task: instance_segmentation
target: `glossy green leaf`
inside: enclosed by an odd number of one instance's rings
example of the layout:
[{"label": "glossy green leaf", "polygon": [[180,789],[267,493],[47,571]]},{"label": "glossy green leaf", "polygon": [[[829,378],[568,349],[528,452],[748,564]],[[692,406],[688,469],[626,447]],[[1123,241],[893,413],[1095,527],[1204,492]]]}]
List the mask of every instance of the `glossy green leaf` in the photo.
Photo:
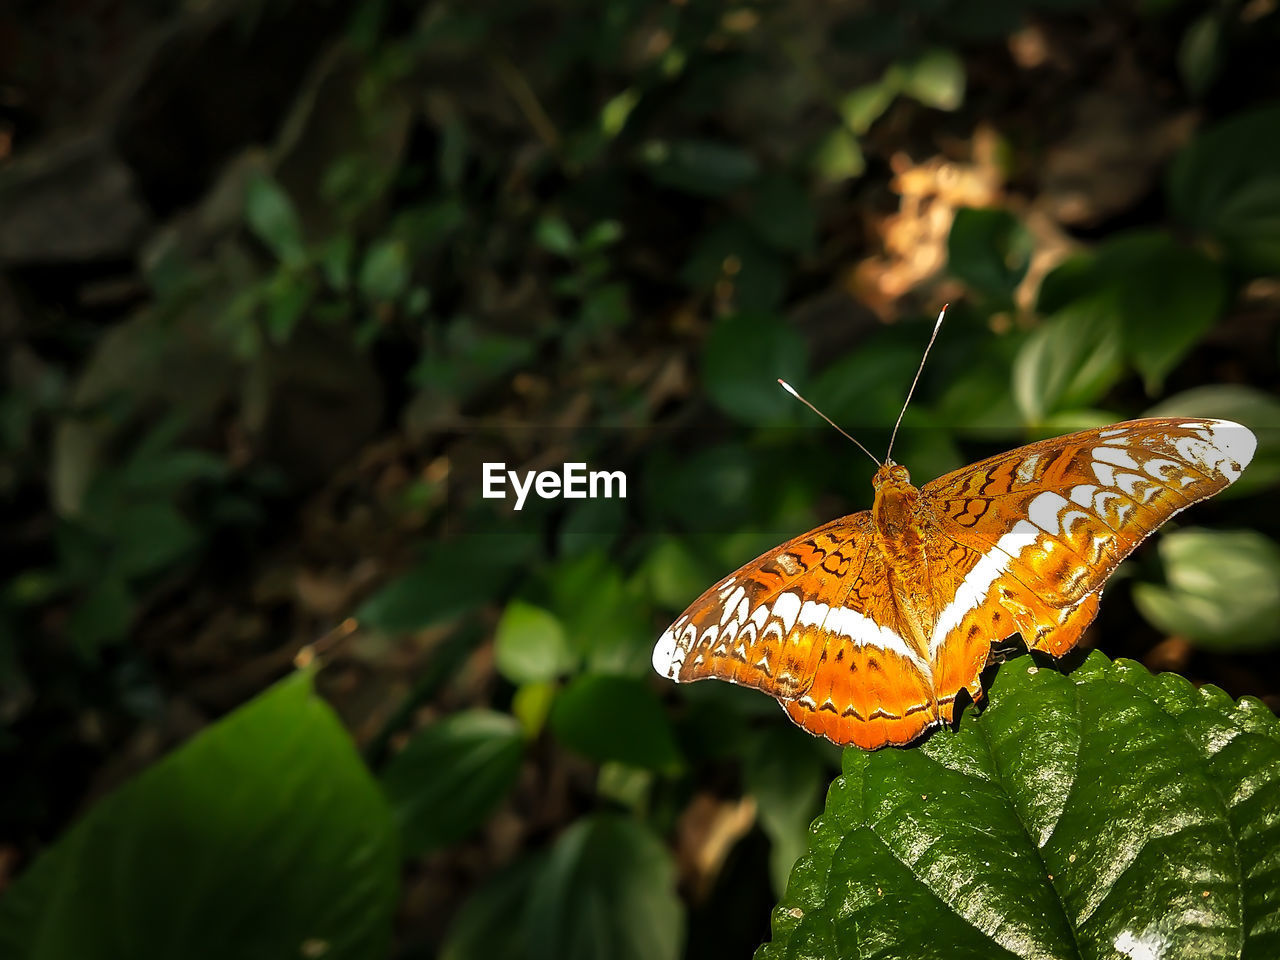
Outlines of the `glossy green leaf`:
[{"label": "glossy green leaf", "polygon": [[403,855],[416,856],[463,839],[484,822],[503,801],[516,782],[524,749],[520,724],[510,715],[484,710],[471,710],[449,716],[421,730],[392,758],[381,775],[382,785],[400,826]]},{"label": "glossy green leaf", "polygon": [[1147,621],[1168,634],[1186,637],[1203,648],[1232,651],[1270,649],[1280,640],[1280,546],[1259,532],[1248,530],[1232,531],[1186,528],[1169,533],[1159,539],[1157,549],[1164,570],[1165,584],[1135,584],[1134,602]]},{"label": "glossy green leaf", "polygon": [[1014,397],[1026,422],[1035,425],[1053,413],[1093,404],[1118,380],[1123,370],[1121,333],[1112,309],[1097,299],[1072,305],[1044,322],[1029,335],[1016,357],[1012,373]]},{"label": "glossy green leaf", "polygon": [[676,960],[683,944],[683,911],[675,890],[675,867],[665,846],[640,823],[619,816],[599,815],[578,821],[558,839],[543,870],[538,874],[522,918],[528,946],[526,956],[531,960]]},{"label": "glossy green leaf", "polygon": [[783,321],[771,316],[741,314],[722,318],[714,327],[705,349],[703,370],[707,391],[713,401],[723,412],[737,420],[749,423],[785,422],[794,416],[798,404],[780,388],[776,381],[780,378],[795,382],[803,373],[806,362],[806,346],[797,332]]},{"label": "glossy green leaf", "polygon": [[1228,498],[1248,495],[1275,486],[1280,480],[1280,400],[1256,388],[1238,384],[1220,384],[1194,388],[1169,397],[1145,412],[1143,416],[1156,417],[1188,416],[1226,419],[1248,426],[1257,438],[1258,444],[1253,460],[1238,480],[1218,496]]},{"label": "glossy green leaf", "polygon": [[0,900],[0,955],[29,960],[267,957],[369,958],[386,955],[398,882],[397,838],[390,810],[331,709],[313,693],[310,676],[297,673],[211,727],[100,802],[33,865]]},{"label": "glossy green leaf", "polygon": [[647,769],[674,770],[682,762],[667,716],[657,696],[645,682],[627,677],[586,674],[575,679],[561,694],[551,709],[550,726],[557,738],[566,746],[598,762],[615,761]]},{"label": "glossy green leaf", "polygon": [[964,208],[957,210],[948,239],[948,270],[982,294],[1002,304],[1012,304],[1013,294],[1025,275],[1033,252],[1033,241],[1028,231],[1014,215],[1004,210],[992,208]]},{"label": "glossy green leaf", "polygon": [[1069,676],[1020,658],[1000,666],[981,717],[966,709],[957,733],[941,730],[917,749],[844,752],[844,775],[833,784],[811,839],[810,853],[795,866],[786,896],[773,914],[773,940],[757,953],[758,960],[809,957],[984,959],[1057,957],[1266,958],[1280,952],[1280,874],[1273,854],[1280,842],[1280,721],[1255,699],[1235,703],[1214,687],[1195,688],[1175,674],[1153,675],[1130,661],[1111,663],[1096,651]]},{"label": "glossy green leaf", "polygon": [[297,266],[305,260],[301,225],[292,200],[275,180],[264,174],[252,176],[246,187],[245,200],[245,220],[252,231],[276,256],[283,263]]},{"label": "glossy green leaf", "polygon": [[1274,160],[1280,153],[1280,107],[1272,105],[1241,113],[1199,133],[1174,160],[1168,177],[1168,191],[1174,212],[1185,222],[1219,243],[1232,266],[1248,274],[1280,273],[1280,169]]},{"label": "glossy green leaf", "polygon": [[513,600],[507,606],[497,627],[495,638],[495,658],[498,672],[512,683],[519,684],[552,680],[571,669],[577,659],[569,647],[564,628],[559,619],[546,610],[519,600]]}]

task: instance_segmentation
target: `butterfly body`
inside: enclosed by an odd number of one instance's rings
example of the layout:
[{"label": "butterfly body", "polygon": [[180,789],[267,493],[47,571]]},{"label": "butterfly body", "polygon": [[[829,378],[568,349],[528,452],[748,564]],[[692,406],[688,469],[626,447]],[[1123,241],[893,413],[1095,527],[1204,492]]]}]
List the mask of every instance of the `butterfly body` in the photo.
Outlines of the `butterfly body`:
[{"label": "butterfly body", "polygon": [[652,658],[656,671],[679,682],[717,677],[775,695],[792,721],[834,742],[871,748],[911,742],[932,727],[952,720],[959,691],[981,697],[979,678],[993,643],[1019,632],[1029,647],[1059,656],[1073,648],[1097,612],[1101,588],[1120,561],[1164,520],[1232,483],[1252,457],[1255,441],[1248,429],[1226,421],[1152,418],[1042,441],[985,460],[916,488],[905,468],[889,461],[876,472],[872,508],[831,522],[763,554],[706,591],[659,639]]}]

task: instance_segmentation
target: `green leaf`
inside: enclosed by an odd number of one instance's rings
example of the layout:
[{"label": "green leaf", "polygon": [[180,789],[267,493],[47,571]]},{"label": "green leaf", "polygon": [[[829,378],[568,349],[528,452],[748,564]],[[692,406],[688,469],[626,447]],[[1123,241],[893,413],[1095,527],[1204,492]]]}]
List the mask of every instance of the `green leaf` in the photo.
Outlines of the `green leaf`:
[{"label": "green leaf", "polygon": [[956,213],[948,240],[948,270],[982,294],[1002,304],[1013,304],[1013,294],[1025,275],[1033,252],[1033,239],[1018,219],[1008,211],[991,208],[982,209],[961,208]]},{"label": "green leaf", "polygon": [[1264,650],[1273,647],[1280,638],[1280,545],[1254,530],[1228,531],[1187,528],[1165,534],[1156,545],[1164,569],[1166,585],[1144,583],[1134,585],[1134,601],[1141,613],[1150,623],[1168,634],[1184,636],[1203,648],[1226,651]]},{"label": "green leaf", "polygon": [[808,957],[958,958],[1107,957],[1215,958],[1275,956],[1280,948],[1280,877],[1272,864],[1280,839],[1280,809],[1270,800],[1280,788],[1280,720],[1250,697],[1236,704],[1214,687],[1195,688],[1173,673],[1154,676],[1130,661],[1111,663],[1096,651],[1068,677],[1023,657],[1000,666],[981,717],[966,709],[957,732],[940,731],[915,750],[848,751],[811,840],[810,852],[794,869],[787,894],[773,915],[773,941],[757,952],[757,960]]},{"label": "green leaf", "polygon": [[523,752],[521,725],[509,715],[483,710],[470,710],[449,716],[420,731],[387,765],[381,776],[382,784],[400,827],[404,856],[416,856],[462,840],[487,819],[508,795],[518,776]]},{"label": "green leaf", "polygon": [[528,740],[534,740],[544,727],[557,691],[557,683],[549,681],[521,685],[513,694],[511,706],[512,713],[519,723],[524,736]]},{"label": "green leaf", "polygon": [[592,289],[583,297],[576,334],[588,340],[600,339],[603,334],[614,333],[630,322],[631,314],[628,287],[622,283],[610,283]]},{"label": "green leaf", "polygon": [[1149,394],[1161,389],[1165,377],[1219,319],[1226,305],[1227,285],[1222,267],[1199,251],[1178,244],[1166,235],[1155,231],[1134,233],[1107,241],[1096,248],[1093,255],[1071,258],[1045,278],[1039,297],[1039,310],[1048,313],[1092,301],[1102,310],[1111,310],[1122,331],[1124,352],[1142,374]]},{"label": "green leaf", "polygon": [[842,125],[834,128],[819,142],[814,151],[811,162],[814,171],[821,180],[828,184],[836,184],[859,177],[865,172],[866,160],[857,137]]},{"label": "green leaf", "polygon": [[926,53],[915,61],[897,66],[891,70],[889,82],[904,94],[929,107],[950,111],[957,109],[963,102],[966,84],[966,79],[963,62],[957,54],[950,50],[938,49]]},{"label": "green leaf", "polygon": [[642,158],[652,179],[658,183],[676,190],[697,195],[719,196],[741,187],[756,177],[760,168],[755,158],[739,147],[728,143],[706,140],[681,140],[672,143],[652,141],[643,148]]},{"label": "green leaf", "polygon": [[263,303],[266,311],[264,321],[265,329],[275,343],[284,343],[288,341],[306,309],[310,304],[315,291],[315,282],[310,273],[299,270],[279,269],[268,281],[263,291]]},{"label": "green leaf", "polygon": [[719,290],[727,284],[732,284],[732,302],[745,310],[766,311],[776,307],[782,300],[786,290],[787,274],[781,257],[757,239],[748,225],[740,221],[731,220],[712,226],[699,238],[681,274],[685,283],[693,289],[708,293],[715,292],[718,298],[725,299]]},{"label": "green leaf", "polygon": [[1258,444],[1253,461],[1237,481],[1221,493],[1218,497],[1237,497],[1275,486],[1280,480],[1280,401],[1270,394],[1249,386],[1234,384],[1200,386],[1169,397],[1145,412],[1144,417],[1169,417],[1184,416],[1226,419],[1242,424],[1251,429],[1257,438]]},{"label": "green leaf", "polygon": [[523,916],[528,960],[676,960],[683,945],[683,911],[675,890],[675,869],[666,847],[641,824],[619,816],[599,815],[578,821],[558,839],[545,866],[536,879]]},{"label": "green leaf", "polygon": [[301,225],[292,201],[289,196],[273,178],[261,173],[252,177],[246,186],[245,201],[245,219],[252,232],[286,265],[299,267],[305,260]]},{"label": "green leaf", "polygon": [[627,522],[627,502],[618,497],[609,498],[599,497],[581,502],[570,507],[557,533],[557,544],[560,556],[573,557],[596,550],[608,550],[623,532]]},{"label": "green leaf", "polygon": [[640,575],[654,603],[673,611],[682,610],[698,596],[717,576],[711,568],[691,551],[684,538],[663,535],[653,544],[641,565]]},{"label": "green leaf", "polygon": [[546,854],[522,858],[493,877],[471,896],[458,912],[452,923],[439,955],[440,960],[530,960],[529,946],[522,917],[537,882],[545,870]]},{"label": "green leaf", "polygon": [[447,326],[444,344],[435,349],[428,347],[411,374],[411,380],[417,385],[461,399],[467,398],[504,374],[525,363],[533,356],[537,341],[528,336],[506,335],[482,329],[467,318],[456,318]]},{"label": "green leaf", "polygon": [[194,550],[200,541],[200,536],[190,522],[169,502],[131,503],[112,519],[115,543],[114,563],[121,574],[129,579],[158,572],[170,567]]},{"label": "green leaf", "polygon": [[131,625],[135,609],[135,598],[127,583],[118,575],[104,574],[94,581],[72,611],[67,627],[68,635],[77,651],[83,656],[91,656],[102,646],[122,639]]},{"label": "green leaf", "polygon": [[447,621],[496,599],[505,591],[514,574],[532,555],[536,546],[532,538],[519,536],[496,538],[479,534],[431,544],[415,566],[387,583],[360,606],[354,615],[364,626],[386,633],[409,632]]},{"label": "green leaf", "polygon": [[759,457],[738,444],[722,444],[696,450],[680,456],[665,454],[655,455],[646,476],[648,507],[654,516],[688,531],[724,533],[729,530],[737,530],[751,513],[759,472]]},{"label": "green leaf", "polygon": [[575,679],[558,697],[551,711],[550,726],[556,737],[566,746],[598,762],[615,761],[643,768],[670,771],[678,768],[682,761],[665,712],[656,695],[646,683],[628,677],[586,674]]},{"label": "green leaf", "polygon": [[816,247],[817,213],[809,193],[791,177],[772,175],[763,178],[752,188],[746,219],[763,241],[781,252],[803,254],[811,252]]},{"label": "green leaf", "polygon": [[[468,210],[458,196],[447,196],[406,209],[397,215],[392,230],[393,235],[405,244],[407,259],[414,260],[425,256],[442,246],[467,220]],[[392,242],[390,237],[385,242]]]},{"label": "green leaf", "polygon": [[1172,162],[1168,180],[1168,190],[1174,213],[1183,221],[1218,242],[1233,266],[1247,274],[1270,274],[1280,272],[1280,169],[1274,160],[1280,153],[1280,106],[1268,106],[1241,113],[1199,134]]},{"label": "green leaf", "polygon": [[834,359],[803,391],[816,406],[865,444],[869,442],[866,436],[857,432],[869,428],[890,429],[902,406],[906,390],[919,363],[924,340],[918,346],[882,335],[870,338],[851,351]]},{"label": "green leaf", "polygon": [[1027,338],[1015,359],[1012,373],[1014,397],[1026,422],[1033,425],[1045,420],[1049,415],[1073,408],[1089,406],[1103,396],[1122,374],[1122,346],[1121,333],[1112,309],[1102,301],[1092,300],[1074,304],[1041,324]]},{"label": "green leaf", "polygon": [[507,606],[497,627],[495,639],[496,666],[501,675],[514,684],[532,683],[552,680],[572,669],[576,659],[569,648],[563,627],[558,619],[548,611],[515,599]]},{"label": "green leaf", "polygon": [[859,136],[865,134],[879,117],[883,115],[899,92],[897,86],[886,78],[874,83],[863,85],[851,91],[842,98],[839,105],[840,113],[848,130],[853,134]]},{"label": "green leaf", "polygon": [[534,234],[535,242],[545,250],[565,258],[572,258],[578,250],[578,242],[566,221],[560,216],[548,214],[541,217],[535,225]]},{"label": "green leaf", "polygon": [[775,892],[780,895],[785,891],[788,877],[795,862],[807,849],[810,823],[821,809],[822,794],[831,777],[819,751],[822,744],[795,727],[773,726],[760,731],[748,742],[744,765],[745,788],[756,799],[760,823],[770,840],[770,872]]},{"label": "green leaf", "polygon": [[596,252],[604,249],[616,243],[622,238],[624,231],[623,225],[618,220],[606,219],[596,223],[587,230],[582,237],[581,248],[584,252]]},{"label": "green leaf", "polygon": [[642,95],[640,90],[633,87],[628,87],[611,98],[601,110],[599,121],[601,131],[608,139],[613,139],[621,132],[633,110],[640,100]]},{"label": "green leaf", "polygon": [[766,315],[740,314],[721,318],[713,328],[705,348],[703,370],[708,393],[715,404],[730,417],[748,424],[786,422],[795,416],[796,401],[782,390],[776,382],[779,377],[794,382],[803,374],[806,363],[806,346],[798,334],[782,320]]},{"label": "green leaf", "polygon": [[40,960],[167,958],[287,957],[364,958],[385,956],[390,946],[390,921],[398,890],[397,842],[389,809],[334,713],[313,692],[309,675],[295,674],[220,721],[97,804],[26,872],[0,901],[0,955]]},{"label": "green leaf", "polygon": [[1179,75],[1193,97],[1201,98],[1210,90],[1219,72],[1225,46],[1222,35],[1222,13],[1214,10],[1202,15],[1187,27],[1179,45],[1177,59]]},{"label": "green leaf", "polygon": [[399,239],[383,238],[372,243],[364,258],[358,277],[358,286],[363,297],[370,302],[395,301],[406,291],[410,278],[407,244]]},{"label": "green leaf", "polygon": [[625,582],[617,565],[602,551],[596,551],[568,559],[555,567],[550,588],[552,607],[565,627],[571,649],[585,659],[587,668],[595,672],[648,676],[652,643],[652,623],[638,590]]},{"label": "green leaf", "polygon": [[455,189],[461,185],[466,171],[467,156],[469,151],[469,138],[467,126],[461,116],[452,116],[441,126],[438,159],[441,184],[447,187]]}]

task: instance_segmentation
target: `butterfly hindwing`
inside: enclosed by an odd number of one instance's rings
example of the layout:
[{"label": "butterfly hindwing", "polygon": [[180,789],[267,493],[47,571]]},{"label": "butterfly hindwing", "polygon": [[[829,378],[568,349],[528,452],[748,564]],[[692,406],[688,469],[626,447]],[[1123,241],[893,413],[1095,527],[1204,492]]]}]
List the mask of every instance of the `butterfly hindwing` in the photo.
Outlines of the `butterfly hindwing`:
[{"label": "butterfly hindwing", "polygon": [[888,582],[881,557],[870,549],[871,515],[865,512],[836,520],[764,554],[710,588],[662,635],[654,649],[653,664],[658,673],[682,682],[714,677],[758,689],[777,697],[793,721],[836,742],[906,743],[936,718],[927,658],[904,640],[885,592]]}]

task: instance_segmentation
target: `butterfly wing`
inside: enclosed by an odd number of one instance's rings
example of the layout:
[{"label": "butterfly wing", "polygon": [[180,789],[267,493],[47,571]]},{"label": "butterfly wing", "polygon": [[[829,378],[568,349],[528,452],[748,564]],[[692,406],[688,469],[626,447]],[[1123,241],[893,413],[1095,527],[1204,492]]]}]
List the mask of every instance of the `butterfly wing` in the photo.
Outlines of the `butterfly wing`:
[{"label": "butterfly wing", "polygon": [[840,744],[856,743],[868,747],[909,742],[938,718],[926,654],[904,639],[880,553],[873,547],[870,514],[865,512],[838,519],[765,553],[705,591],[661,636],[653,651],[653,668],[664,676],[682,682],[714,677],[758,689],[777,697],[793,721]]},{"label": "butterfly wing", "polygon": [[929,646],[938,691],[968,687],[974,691],[991,642],[1018,631],[1030,646],[1059,656],[1073,647],[1097,611],[1100,590],[1119,562],[1159,525],[1191,504],[1217,493],[1234,481],[1251,459],[1257,442],[1249,429],[1228,421],[1179,418],[1137,420],[1035,443],[980,462],[926,484],[920,492],[931,513],[941,547],[956,570],[962,570],[939,613]]}]

